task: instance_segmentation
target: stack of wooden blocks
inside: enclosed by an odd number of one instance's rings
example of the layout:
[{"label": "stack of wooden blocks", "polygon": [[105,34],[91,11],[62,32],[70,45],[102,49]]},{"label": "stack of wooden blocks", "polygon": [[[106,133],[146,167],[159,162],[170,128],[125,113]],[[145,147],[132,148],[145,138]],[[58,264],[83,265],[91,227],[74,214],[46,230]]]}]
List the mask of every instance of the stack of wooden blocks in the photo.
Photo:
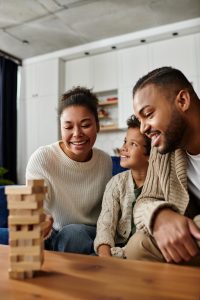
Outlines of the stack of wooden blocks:
[{"label": "stack of wooden blocks", "polygon": [[9,212],[9,233],[10,255],[10,265],[9,274],[10,278],[19,279],[32,278],[35,270],[40,270],[43,262],[43,243],[42,228],[44,215],[43,212],[43,202],[47,189],[44,185],[44,180],[29,180],[26,186],[6,186],[5,192],[7,195],[7,200]]}]

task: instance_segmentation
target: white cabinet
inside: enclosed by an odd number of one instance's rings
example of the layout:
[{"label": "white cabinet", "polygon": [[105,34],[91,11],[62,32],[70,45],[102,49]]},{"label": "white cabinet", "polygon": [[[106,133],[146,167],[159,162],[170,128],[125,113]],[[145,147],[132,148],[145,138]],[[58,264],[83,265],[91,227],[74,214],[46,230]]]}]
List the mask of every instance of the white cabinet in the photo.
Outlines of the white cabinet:
[{"label": "white cabinet", "polygon": [[102,54],[91,57],[92,61],[93,71],[93,88],[94,92],[98,92],[116,90],[118,87],[118,68],[117,53],[115,52],[110,52],[108,53]]},{"label": "white cabinet", "polygon": [[24,119],[23,123],[18,121],[18,151],[22,157],[18,159],[18,176],[19,182],[23,183],[24,179],[26,166],[31,154],[39,147],[43,145],[52,143],[58,141],[58,125],[57,108],[60,94],[64,92],[64,61],[57,59],[53,59],[48,61],[26,64],[22,69],[21,84],[22,90],[18,107],[20,111],[18,113],[20,117]]},{"label": "white cabinet", "polygon": [[95,92],[103,92],[107,91],[116,90],[118,86],[118,74],[117,57],[117,53],[113,52],[109,52],[109,53],[91,56],[77,59],[66,62],[65,67],[65,88],[66,90],[70,89],[74,86],[83,86],[91,89]]},{"label": "white cabinet", "polygon": [[30,156],[39,146],[50,144],[57,141],[58,139],[57,104],[57,99],[53,96],[47,96],[49,97],[33,98],[29,99],[29,101],[26,101],[26,108],[27,114],[26,112],[27,120],[26,132],[27,150],[27,160]]},{"label": "white cabinet", "polygon": [[92,65],[90,57],[86,57],[78,59],[77,59],[65,62],[65,90],[71,89],[72,87],[77,86],[81,86],[89,88],[93,88],[92,75]]},{"label": "white cabinet", "polygon": [[51,59],[53,60],[49,60],[42,62],[34,63],[25,65],[23,68],[22,75],[22,98],[26,99],[30,99],[32,97],[38,97],[56,94],[58,90],[59,66],[58,59]]},{"label": "white cabinet", "polygon": [[119,71],[119,86],[120,88],[127,87],[131,87],[131,90],[132,89],[137,80],[144,75],[149,71],[149,64],[148,49],[148,45],[141,45],[143,46],[139,46],[126,49],[120,50],[118,54]]},{"label": "white cabinet", "polygon": [[132,90],[135,84],[139,78],[146,74],[149,70],[149,62],[148,49],[148,45],[139,46],[126,49],[120,50],[118,54],[119,66],[119,76],[118,105],[118,124],[120,129],[127,128],[126,122],[129,117],[133,114],[133,107]]},{"label": "white cabinet", "polygon": [[196,62],[195,49],[194,34],[189,36],[179,37],[168,40],[153,43],[149,45],[150,60],[151,64],[151,70],[160,67],[167,66],[171,66],[178,69],[182,71],[186,77],[190,80],[195,75],[196,71]]},{"label": "white cabinet", "polygon": [[126,87],[124,88],[120,88],[118,92],[118,125],[119,129],[122,129],[127,128],[126,120],[133,114],[133,106],[132,91],[132,87]]},{"label": "white cabinet", "polygon": [[200,76],[200,33],[196,33],[198,34],[194,34],[195,50],[196,66],[196,71],[198,76]]}]

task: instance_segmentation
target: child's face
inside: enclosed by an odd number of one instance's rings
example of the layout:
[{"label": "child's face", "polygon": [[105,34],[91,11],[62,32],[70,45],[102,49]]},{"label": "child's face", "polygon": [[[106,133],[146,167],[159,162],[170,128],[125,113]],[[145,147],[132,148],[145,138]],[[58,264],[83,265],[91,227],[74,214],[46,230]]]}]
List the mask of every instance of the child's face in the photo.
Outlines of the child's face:
[{"label": "child's face", "polygon": [[145,154],[146,152],[145,145],[145,141],[143,136],[140,132],[140,128],[129,128],[126,135],[123,146],[120,150],[120,165],[125,168],[136,170],[142,170],[148,164],[148,160],[149,156]]}]

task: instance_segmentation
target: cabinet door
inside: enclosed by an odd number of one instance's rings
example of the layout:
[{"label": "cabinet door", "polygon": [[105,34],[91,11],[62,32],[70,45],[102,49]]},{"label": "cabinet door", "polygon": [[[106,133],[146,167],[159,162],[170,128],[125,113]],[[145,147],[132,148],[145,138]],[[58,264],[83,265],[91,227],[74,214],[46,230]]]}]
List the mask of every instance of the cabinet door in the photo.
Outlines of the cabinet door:
[{"label": "cabinet door", "polygon": [[59,60],[57,59],[51,59],[53,60],[49,60],[42,62],[38,63],[36,69],[36,77],[38,92],[39,97],[55,95],[58,94],[59,85],[58,80],[59,82]]},{"label": "cabinet door", "polygon": [[27,149],[27,158],[31,157],[30,156],[38,147],[58,141],[58,130],[57,103],[57,99],[53,96],[46,96],[48,97],[33,98],[26,100],[26,116],[27,120],[26,121],[27,127],[26,131]]},{"label": "cabinet door", "polygon": [[58,139],[58,124],[57,103],[57,99],[53,96],[49,97],[43,97],[39,99],[39,103],[38,110],[37,115],[38,113],[38,132],[37,141],[38,147],[44,145],[50,144],[56,142]]},{"label": "cabinet door", "polygon": [[30,99],[32,97],[39,97],[58,94],[58,88],[59,68],[59,63],[58,59],[54,59],[52,60],[30,64],[23,67],[22,72],[21,82],[22,84],[22,91],[23,93],[22,98],[26,99]]},{"label": "cabinet door", "polygon": [[127,127],[126,121],[133,113],[133,106],[132,91],[132,87],[127,87],[125,88],[120,88],[118,92],[118,125],[120,129],[128,128]]},{"label": "cabinet door", "polygon": [[29,64],[31,65],[26,65],[22,68],[21,77],[21,86],[22,96],[21,98],[26,100],[31,98],[32,97],[37,97],[38,95],[38,76],[36,76],[37,72],[37,64]]},{"label": "cabinet door", "polygon": [[38,147],[38,131],[40,130],[38,120],[38,114],[39,102],[38,98],[31,98],[26,101],[26,131],[27,151],[27,161],[31,155]]},{"label": "cabinet door", "polygon": [[72,87],[77,86],[81,86],[89,88],[93,88],[92,79],[92,70],[90,57],[85,57],[87,58],[82,58],[74,60],[68,61],[66,62],[65,67],[65,75],[66,73],[65,80],[65,90],[71,89]]},{"label": "cabinet door", "polygon": [[200,76],[200,33],[194,35],[195,47],[195,52],[196,66],[196,70],[197,76]]},{"label": "cabinet door", "polygon": [[149,70],[148,48],[148,46],[146,45],[141,45],[143,46],[139,46],[126,49],[120,50],[118,54],[119,68],[119,86],[120,88],[129,87],[133,88],[134,85],[137,80],[142,76],[146,74]]},{"label": "cabinet door", "polygon": [[180,37],[164,41],[153,43],[149,46],[151,64],[151,68],[153,69],[164,66],[171,66],[180,69],[189,80],[193,76],[195,76],[196,70],[194,37],[193,35],[189,36]]},{"label": "cabinet door", "polygon": [[117,53],[115,52],[111,52],[104,54],[96,55],[92,57],[93,67],[93,74],[94,81],[93,83],[94,87],[94,91],[97,92],[107,91],[116,90],[118,87],[118,74],[117,57]]}]

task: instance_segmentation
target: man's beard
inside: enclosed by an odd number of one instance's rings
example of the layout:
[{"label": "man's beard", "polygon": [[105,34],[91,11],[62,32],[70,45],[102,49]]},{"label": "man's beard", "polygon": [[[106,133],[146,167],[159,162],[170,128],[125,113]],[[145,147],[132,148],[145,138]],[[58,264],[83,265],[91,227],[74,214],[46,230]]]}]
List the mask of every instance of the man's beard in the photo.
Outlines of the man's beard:
[{"label": "man's beard", "polygon": [[185,122],[182,116],[178,112],[174,110],[172,114],[171,119],[169,123],[169,125],[164,135],[165,139],[165,143],[162,149],[159,149],[159,146],[158,149],[159,153],[164,154],[175,151],[178,148],[182,148],[183,146],[183,138],[187,127]]}]

